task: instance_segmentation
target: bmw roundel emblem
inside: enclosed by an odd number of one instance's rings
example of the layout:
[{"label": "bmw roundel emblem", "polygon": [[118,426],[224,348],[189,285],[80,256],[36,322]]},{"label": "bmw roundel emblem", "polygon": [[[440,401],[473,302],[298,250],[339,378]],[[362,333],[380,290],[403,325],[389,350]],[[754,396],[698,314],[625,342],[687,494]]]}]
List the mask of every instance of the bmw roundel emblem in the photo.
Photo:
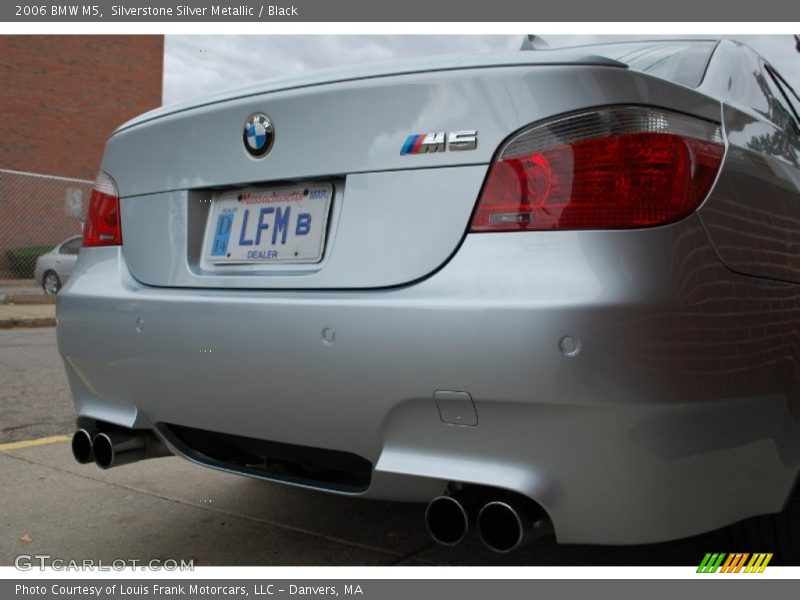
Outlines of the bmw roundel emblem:
[{"label": "bmw roundel emblem", "polygon": [[248,118],[244,126],[243,135],[243,140],[245,148],[251,156],[258,158],[265,156],[270,150],[273,144],[274,138],[274,129],[271,120],[265,115],[261,113],[255,113]]}]

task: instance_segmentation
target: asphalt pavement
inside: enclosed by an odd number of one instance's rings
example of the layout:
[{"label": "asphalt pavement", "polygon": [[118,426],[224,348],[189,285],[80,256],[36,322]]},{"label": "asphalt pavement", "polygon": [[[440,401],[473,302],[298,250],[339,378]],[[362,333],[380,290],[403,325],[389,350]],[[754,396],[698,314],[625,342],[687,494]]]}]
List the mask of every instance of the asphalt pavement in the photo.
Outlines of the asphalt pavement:
[{"label": "asphalt pavement", "polygon": [[74,427],[74,412],[64,369],[55,345],[55,328],[50,327],[37,329],[19,328],[0,331],[0,444],[28,439],[33,439],[70,432]]},{"label": "asphalt pavement", "polygon": [[697,564],[700,560],[682,544],[623,547],[573,546],[557,545],[552,538],[540,540],[509,555],[497,555],[485,549],[474,536],[453,549],[432,544],[423,526],[423,505],[368,501],[298,489],[211,470],[174,457],[149,460],[104,471],[93,465],[78,465],[71,457],[67,435],[73,431],[73,408],[52,328],[0,330],[0,565],[12,565],[19,554],[46,554],[65,560],[147,560],[157,559],[194,560],[197,565],[628,565]]}]

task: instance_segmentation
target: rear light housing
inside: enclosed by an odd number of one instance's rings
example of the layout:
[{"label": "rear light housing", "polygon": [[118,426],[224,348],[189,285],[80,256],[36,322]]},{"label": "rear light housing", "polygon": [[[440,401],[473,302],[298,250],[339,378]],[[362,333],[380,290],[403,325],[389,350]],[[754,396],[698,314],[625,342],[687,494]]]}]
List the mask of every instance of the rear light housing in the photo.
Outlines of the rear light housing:
[{"label": "rear light housing", "polygon": [[622,229],[657,226],[677,221],[692,213],[708,195],[723,159],[725,148],[719,124],[659,108],[635,106],[618,106],[572,113],[525,129],[503,145],[490,169],[472,220],[471,232],[590,229]]},{"label": "rear light housing", "polygon": [[97,176],[90,199],[83,231],[83,247],[89,247],[122,245],[122,239],[119,194],[114,180],[107,174],[101,171]]}]

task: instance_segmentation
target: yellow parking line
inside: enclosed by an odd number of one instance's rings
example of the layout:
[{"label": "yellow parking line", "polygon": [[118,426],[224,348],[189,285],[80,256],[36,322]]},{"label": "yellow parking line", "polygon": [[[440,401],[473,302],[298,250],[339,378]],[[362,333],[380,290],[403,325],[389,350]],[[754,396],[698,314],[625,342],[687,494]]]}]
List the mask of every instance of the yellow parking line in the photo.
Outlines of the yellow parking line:
[{"label": "yellow parking line", "polygon": [[44,445],[61,442],[69,441],[71,437],[64,435],[59,435],[55,436],[51,436],[37,439],[25,440],[15,442],[0,444],[0,452],[15,450],[30,447]]}]

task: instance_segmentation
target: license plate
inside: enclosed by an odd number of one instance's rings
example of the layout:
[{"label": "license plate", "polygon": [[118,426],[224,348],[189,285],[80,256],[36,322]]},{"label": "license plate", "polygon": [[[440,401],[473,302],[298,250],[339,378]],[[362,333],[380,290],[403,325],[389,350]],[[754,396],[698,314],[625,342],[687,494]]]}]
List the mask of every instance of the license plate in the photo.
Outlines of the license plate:
[{"label": "license plate", "polygon": [[214,196],[207,225],[204,244],[204,255],[207,261],[214,264],[235,263],[316,263],[322,259],[328,217],[333,190],[331,184],[308,184],[279,187],[224,191]]}]

